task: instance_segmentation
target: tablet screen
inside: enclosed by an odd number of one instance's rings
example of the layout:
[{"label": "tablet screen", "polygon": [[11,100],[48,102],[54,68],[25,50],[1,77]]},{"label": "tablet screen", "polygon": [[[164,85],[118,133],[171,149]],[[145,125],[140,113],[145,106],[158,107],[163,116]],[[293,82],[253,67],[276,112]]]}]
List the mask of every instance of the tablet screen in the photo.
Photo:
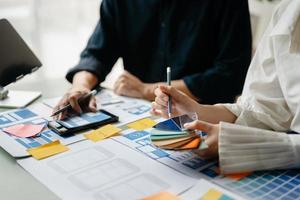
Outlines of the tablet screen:
[{"label": "tablet screen", "polygon": [[111,118],[111,116],[100,111],[95,113],[90,112],[88,113],[84,113],[80,115],[70,117],[64,120],[58,120],[57,122],[69,129],[77,128],[91,124],[97,123]]}]

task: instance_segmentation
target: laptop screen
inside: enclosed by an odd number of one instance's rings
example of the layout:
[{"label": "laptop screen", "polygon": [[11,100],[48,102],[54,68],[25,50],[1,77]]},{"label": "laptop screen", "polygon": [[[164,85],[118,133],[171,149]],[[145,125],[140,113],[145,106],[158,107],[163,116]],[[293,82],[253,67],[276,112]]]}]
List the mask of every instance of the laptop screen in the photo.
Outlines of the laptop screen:
[{"label": "laptop screen", "polygon": [[25,42],[16,31],[9,22],[5,19],[0,19],[0,86],[4,87],[9,84],[16,81],[26,75],[38,69],[42,65],[38,58],[34,54],[30,49]]}]

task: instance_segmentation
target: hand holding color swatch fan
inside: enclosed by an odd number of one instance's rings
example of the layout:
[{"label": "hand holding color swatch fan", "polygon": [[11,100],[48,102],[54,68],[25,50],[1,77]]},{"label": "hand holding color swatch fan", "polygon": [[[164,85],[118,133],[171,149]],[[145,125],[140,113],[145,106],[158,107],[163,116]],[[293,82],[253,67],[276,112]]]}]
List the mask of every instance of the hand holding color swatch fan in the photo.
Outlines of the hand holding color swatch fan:
[{"label": "hand holding color swatch fan", "polygon": [[187,130],[183,128],[185,123],[191,122],[197,119],[197,113],[189,113],[184,115],[172,118],[159,123],[153,127],[151,131],[151,135],[150,137],[153,144],[158,147],[163,149],[170,150],[179,150],[202,149],[207,147],[203,141],[202,143],[202,133],[194,130]]}]

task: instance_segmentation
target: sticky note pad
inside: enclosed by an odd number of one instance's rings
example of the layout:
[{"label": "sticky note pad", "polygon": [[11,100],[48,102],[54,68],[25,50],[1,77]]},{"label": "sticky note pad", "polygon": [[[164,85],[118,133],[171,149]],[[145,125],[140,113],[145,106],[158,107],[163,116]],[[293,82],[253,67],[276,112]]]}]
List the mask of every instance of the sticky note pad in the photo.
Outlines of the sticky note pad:
[{"label": "sticky note pad", "polygon": [[157,123],[153,120],[148,118],[145,118],[134,122],[127,125],[128,127],[138,131],[144,130],[152,127]]},{"label": "sticky note pad", "polygon": [[205,196],[202,196],[201,200],[219,200],[223,194],[220,192],[214,189],[209,189],[209,191],[205,194],[203,195]]},{"label": "sticky note pad", "polygon": [[164,191],[162,192],[160,192],[155,194],[142,199],[143,200],[180,200],[180,198],[168,192]]},{"label": "sticky note pad", "polygon": [[106,125],[88,133],[84,135],[86,138],[91,140],[95,142],[99,141],[112,136],[120,132],[121,130],[121,129],[109,124],[110,125]]},{"label": "sticky note pad", "polygon": [[31,155],[38,160],[40,160],[49,157],[53,155],[55,155],[59,153],[65,152],[65,151],[69,150],[69,148],[61,144],[59,140],[53,142],[46,144],[45,144],[41,146],[28,149],[27,152]]}]

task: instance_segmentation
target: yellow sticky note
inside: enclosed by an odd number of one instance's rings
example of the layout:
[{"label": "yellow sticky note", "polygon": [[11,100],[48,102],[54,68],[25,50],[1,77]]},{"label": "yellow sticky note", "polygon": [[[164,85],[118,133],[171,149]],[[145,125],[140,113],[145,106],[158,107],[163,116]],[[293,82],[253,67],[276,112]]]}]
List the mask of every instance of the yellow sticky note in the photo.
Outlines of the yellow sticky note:
[{"label": "yellow sticky note", "polygon": [[91,140],[95,142],[99,141],[112,136],[120,132],[121,130],[121,129],[109,124],[88,133],[84,135],[86,138]]},{"label": "yellow sticky note", "polygon": [[162,192],[160,192],[150,196],[144,198],[141,200],[180,200],[180,198],[168,192],[164,191]]},{"label": "yellow sticky note", "polygon": [[139,131],[144,130],[148,128],[154,127],[153,126],[157,123],[153,120],[148,118],[145,118],[134,122],[127,125],[128,127]]},{"label": "yellow sticky note", "polygon": [[56,141],[46,144],[45,144],[41,146],[28,149],[27,152],[31,155],[38,160],[40,160],[51,156],[56,154],[64,152],[68,150],[69,150],[69,148],[61,144],[59,140],[56,140]]},{"label": "yellow sticky note", "polygon": [[203,200],[219,200],[221,198],[222,194],[222,193],[214,189],[209,189],[209,191],[200,199]]}]

